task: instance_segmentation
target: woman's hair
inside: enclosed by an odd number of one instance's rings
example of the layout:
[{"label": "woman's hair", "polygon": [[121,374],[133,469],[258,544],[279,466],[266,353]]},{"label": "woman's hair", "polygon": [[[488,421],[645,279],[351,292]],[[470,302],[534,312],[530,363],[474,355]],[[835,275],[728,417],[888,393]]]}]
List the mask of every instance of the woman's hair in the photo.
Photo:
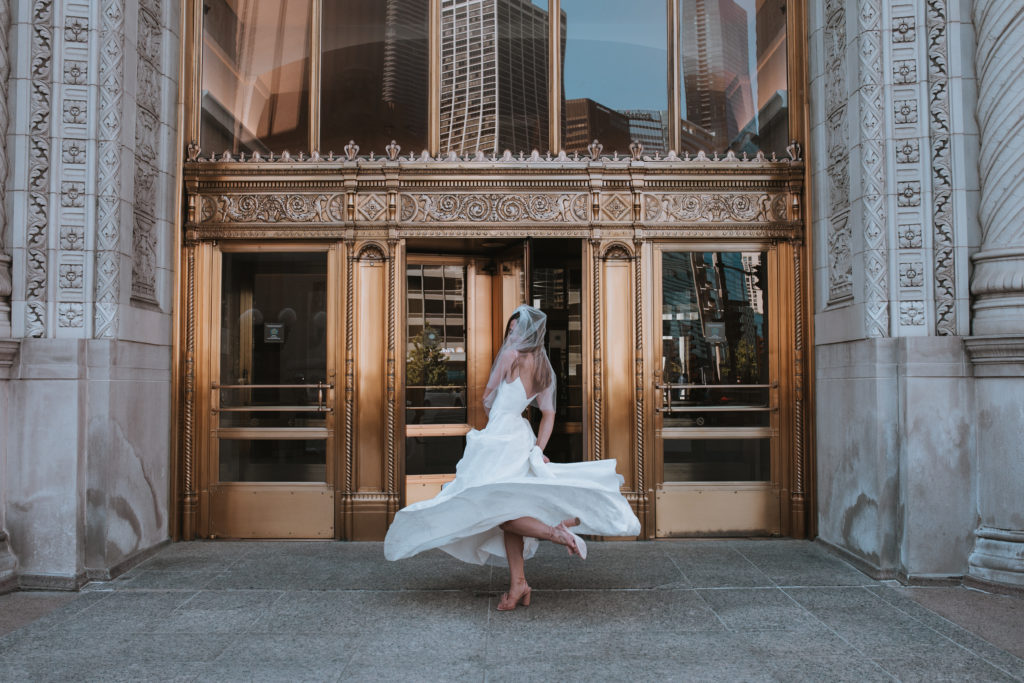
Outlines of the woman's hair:
[{"label": "woman's hair", "polygon": [[517,320],[520,316],[519,310],[516,310],[509,318],[506,324],[503,339],[507,339],[511,330],[513,322]]}]

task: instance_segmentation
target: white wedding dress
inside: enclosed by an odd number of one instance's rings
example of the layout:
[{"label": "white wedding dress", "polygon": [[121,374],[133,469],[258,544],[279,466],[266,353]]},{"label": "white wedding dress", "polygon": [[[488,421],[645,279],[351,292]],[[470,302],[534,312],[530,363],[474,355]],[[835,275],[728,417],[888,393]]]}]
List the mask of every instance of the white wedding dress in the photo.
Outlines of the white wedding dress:
[{"label": "white wedding dress", "polygon": [[[577,533],[616,536],[634,536],[640,533],[640,523],[620,491],[623,477],[616,473],[614,459],[566,464],[545,463],[530,424],[521,414],[532,398],[527,396],[519,377],[509,382],[501,382],[490,410],[488,425],[482,430],[472,430],[467,434],[464,455],[456,467],[456,478],[444,486],[435,498],[410,505],[398,512],[386,536],[384,549],[387,560],[403,559],[432,548],[439,548],[465,562],[477,564],[504,564],[506,560],[501,523],[521,517],[533,517],[552,526],[565,519],[579,517],[581,524],[572,530]],[[538,539],[524,538],[524,558],[530,558],[538,548]]]}]

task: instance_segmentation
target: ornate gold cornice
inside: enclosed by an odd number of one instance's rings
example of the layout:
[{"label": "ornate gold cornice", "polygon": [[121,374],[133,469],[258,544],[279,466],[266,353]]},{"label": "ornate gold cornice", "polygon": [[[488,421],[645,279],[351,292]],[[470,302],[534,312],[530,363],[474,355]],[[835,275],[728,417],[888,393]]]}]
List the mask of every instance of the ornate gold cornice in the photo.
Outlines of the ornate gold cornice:
[{"label": "ornate gold cornice", "polygon": [[395,230],[402,236],[554,236],[592,238],[609,229],[640,230],[645,238],[671,237],[785,239],[800,234],[799,196],[802,189],[804,168],[802,160],[740,159],[734,156],[653,159],[541,157],[444,158],[415,157],[391,159],[356,157],[260,158],[243,161],[225,156],[205,160],[195,153],[183,169],[191,213],[186,228],[189,239],[228,239],[281,238],[342,239],[364,231]]}]

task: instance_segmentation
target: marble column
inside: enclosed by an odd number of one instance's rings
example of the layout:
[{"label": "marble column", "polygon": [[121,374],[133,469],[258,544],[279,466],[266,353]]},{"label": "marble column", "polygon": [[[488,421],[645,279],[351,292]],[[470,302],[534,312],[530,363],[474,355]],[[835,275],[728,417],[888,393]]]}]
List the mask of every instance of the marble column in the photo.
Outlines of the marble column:
[{"label": "marble column", "polygon": [[974,267],[970,290],[974,296],[973,331],[975,335],[1024,335],[1024,182],[1024,137],[1020,134],[1024,121],[1024,62],[1020,55],[1020,46],[1024,39],[1024,6],[1018,0],[977,0],[974,6],[974,18],[977,35],[976,59],[979,87],[977,109],[980,137],[979,167],[981,183],[979,216],[982,233],[982,248],[973,258]]},{"label": "marble column", "polygon": [[1024,182],[1024,138],[1020,134],[1024,119],[1024,62],[1020,57],[1020,47],[1024,42],[1024,5],[1017,0],[976,0],[972,11],[977,38],[976,62],[979,87],[977,109],[980,138],[979,170],[981,182],[979,217],[982,234],[981,250],[975,255],[971,289],[974,298],[972,327],[973,335],[964,341],[974,367],[977,420],[978,481],[977,486],[979,527],[975,530],[975,545],[969,559],[969,579],[1024,587],[1024,498],[1021,494],[1024,471],[1019,432],[1024,401]]}]

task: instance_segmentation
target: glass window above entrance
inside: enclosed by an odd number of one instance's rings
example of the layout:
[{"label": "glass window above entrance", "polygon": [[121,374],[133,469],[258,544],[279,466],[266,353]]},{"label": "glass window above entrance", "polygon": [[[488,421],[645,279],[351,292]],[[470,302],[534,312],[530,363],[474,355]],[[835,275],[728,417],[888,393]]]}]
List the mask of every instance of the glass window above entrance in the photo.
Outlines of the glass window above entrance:
[{"label": "glass window above entrance", "polygon": [[309,90],[311,5],[307,0],[207,0],[203,4],[202,68],[201,87],[202,128],[201,139],[205,148],[234,154],[305,149],[309,141]]},{"label": "glass window above entrance", "polygon": [[536,150],[586,154],[593,139],[601,141],[604,153],[628,154],[631,142],[643,143],[644,155],[663,156],[670,152],[784,152],[789,136],[787,0],[561,0],[453,0],[208,0],[203,5],[202,32],[191,48],[200,53],[201,77],[192,96],[202,114],[201,148],[218,153],[341,152],[351,139],[366,153],[382,155],[392,139],[407,153],[503,154]]}]

